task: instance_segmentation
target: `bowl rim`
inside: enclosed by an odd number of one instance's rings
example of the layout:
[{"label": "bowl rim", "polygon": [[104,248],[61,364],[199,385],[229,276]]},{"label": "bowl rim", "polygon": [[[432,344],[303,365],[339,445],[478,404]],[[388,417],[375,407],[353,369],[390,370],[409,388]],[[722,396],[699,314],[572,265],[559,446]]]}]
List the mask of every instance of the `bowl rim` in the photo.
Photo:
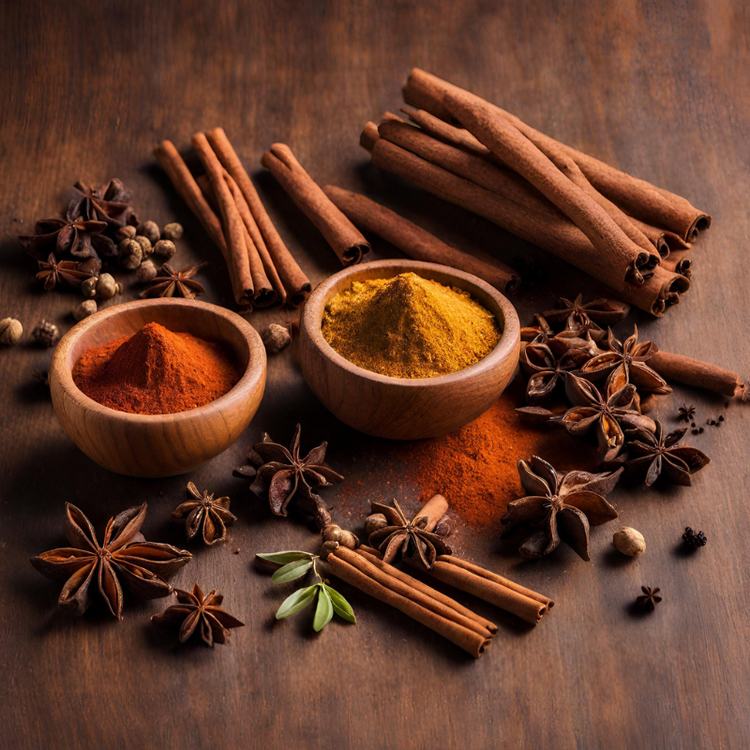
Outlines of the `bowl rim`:
[{"label": "bowl rim", "polygon": [[[68,331],[56,346],[50,365],[50,374],[59,374],[60,388],[82,408],[104,414],[110,419],[125,421],[129,423],[152,424],[167,420],[174,423],[194,420],[223,407],[235,399],[239,391],[247,389],[254,390],[263,378],[267,363],[265,347],[256,329],[237,313],[217,305],[197,300],[170,297],[158,299],[133,300],[102,309],[79,322]],[[128,310],[135,308],[156,308],[160,307],[182,307],[200,309],[212,315],[223,318],[235,327],[246,340],[249,351],[248,363],[238,382],[226,393],[211,402],[189,410],[160,414],[142,414],[113,409],[89,397],[78,388],[72,376],[72,370],[66,363],[68,350],[83,333]]]},{"label": "bowl rim", "polygon": [[[377,261],[370,261],[345,268],[329,277],[315,288],[304,304],[300,320],[300,331],[304,331],[316,348],[334,364],[361,378],[378,383],[411,388],[422,388],[426,386],[449,385],[484,373],[512,354],[520,338],[520,321],[514,306],[507,297],[489,284],[476,276],[442,264],[411,260],[386,259]],[[440,376],[424,378],[399,378],[370,371],[355,364],[336,351],[324,338],[320,324],[315,321],[319,311],[322,321],[322,309],[331,297],[333,287],[343,279],[374,269],[394,270],[399,268],[409,271],[437,271],[445,275],[461,280],[468,285],[480,289],[495,302],[503,313],[502,334],[497,344],[485,357],[463,369]]]}]

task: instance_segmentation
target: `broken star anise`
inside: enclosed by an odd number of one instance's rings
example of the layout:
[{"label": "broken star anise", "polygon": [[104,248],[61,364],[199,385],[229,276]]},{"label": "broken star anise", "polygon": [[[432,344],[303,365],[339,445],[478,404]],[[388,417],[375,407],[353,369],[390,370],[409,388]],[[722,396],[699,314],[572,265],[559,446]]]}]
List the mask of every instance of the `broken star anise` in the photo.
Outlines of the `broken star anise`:
[{"label": "broken star anise", "polygon": [[206,490],[201,494],[193,482],[189,482],[186,489],[187,500],[179,505],[172,513],[170,517],[174,523],[184,523],[188,541],[192,540],[201,530],[204,544],[210,545],[226,539],[227,531],[226,527],[238,519],[230,511],[230,498],[225,496],[214,500],[214,494],[209,494]]},{"label": "broken star anise", "polygon": [[583,377],[595,381],[607,376],[621,383],[631,382],[641,391],[659,394],[671,393],[672,389],[661,376],[645,363],[659,350],[652,341],[638,343],[638,328],[634,325],[634,333],[623,342],[617,339],[610,328],[607,335],[606,344],[608,349],[595,356],[582,367],[580,372]]},{"label": "broken star anise", "polygon": [[533,456],[530,463],[519,459],[518,466],[521,483],[528,496],[510,502],[502,522],[505,526],[504,535],[517,525],[522,524],[535,530],[519,547],[519,554],[526,559],[538,558],[552,552],[563,539],[583,560],[589,561],[589,527],[605,523],[617,517],[619,513],[604,498],[615,486],[623,469],[610,473],[593,474],[582,471],[572,471],[561,475],[547,462],[537,456]]},{"label": "broken star anise", "polygon": [[369,535],[369,544],[383,553],[384,563],[390,563],[402,556],[409,556],[420,563],[426,569],[432,568],[438,555],[451,554],[451,549],[438,534],[425,529],[430,519],[426,516],[418,516],[411,520],[407,519],[395,498],[393,507],[374,502],[372,508],[373,513],[382,513],[389,524]]},{"label": "broken star anise", "polygon": [[578,294],[574,301],[560,297],[557,309],[543,312],[544,318],[551,324],[562,325],[563,330],[582,332],[580,333],[590,332],[595,340],[599,340],[604,337],[604,332],[598,324],[611,326],[622,320],[629,314],[630,306],[624,303],[599,297],[587,303],[582,304],[582,294]]},{"label": "broken star anise", "polygon": [[600,462],[609,462],[619,454],[625,442],[624,429],[639,429],[645,431],[656,429],[655,422],[632,407],[636,394],[636,386],[629,384],[613,391],[616,384],[612,379],[608,380],[604,396],[594,384],[572,373],[566,373],[566,395],[573,405],[559,420],[570,434],[577,436],[584,436],[595,430]]},{"label": "broken star anise", "polygon": [[118,619],[122,618],[123,598],[122,583],[137,598],[152,599],[168,595],[173,590],[165,579],[191,560],[191,553],[163,543],[146,542],[140,532],[146,513],[147,505],[135,506],[110,519],[106,526],[103,543],[99,545],[93,526],[82,511],[70,503],[66,503],[66,535],[72,547],[53,549],[31,559],[32,566],[47,577],[66,581],[59,598],[59,605],[77,615],[83,614],[92,603],[92,589],[95,584],[112,614]]},{"label": "broken star anise", "polygon": [[169,263],[164,263],[159,273],[152,281],[152,286],[139,295],[143,298],[180,296],[190,300],[205,292],[203,285],[193,279],[197,272],[208,264],[205,262],[198,265],[188,265],[177,271]]},{"label": "broken star anise", "polygon": [[79,270],[79,263],[72,261],[57,261],[54,254],[50,253],[47,260],[38,262],[39,270],[36,276],[37,279],[44,282],[44,289],[48,291],[54,289],[58,284],[76,288],[81,286],[82,282],[91,276],[92,274]]},{"label": "broken star anise", "polygon": [[[272,441],[268,434],[264,432],[262,441],[253,446],[252,457],[259,465],[250,489],[258,496],[267,495],[270,508],[275,515],[286,517],[288,513],[288,507],[291,502],[304,512],[311,515],[320,529],[331,521],[330,515],[321,497],[312,491],[320,487],[327,487],[334,483],[343,481],[344,477],[323,464],[327,447],[327,441],[312,450],[304,457],[300,457],[300,445],[301,425],[297,424],[290,449]],[[237,473],[248,473],[237,470]]]},{"label": "broken star anise", "polygon": [[81,181],[76,182],[74,186],[75,195],[68,206],[68,216],[74,220],[80,216],[85,220],[105,221],[109,230],[114,230],[127,224],[137,225],[138,221],[130,205],[132,195],[118,178],[113,178],[105,186],[94,188]]},{"label": "broken star anise", "polygon": [[633,435],[634,439],[626,447],[631,458],[624,464],[630,469],[646,471],[645,483],[650,487],[663,472],[674,483],[687,486],[691,485],[691,475],[705,467],[711,461],[701,450],[690,446],[680,446],[679,444],[687,431],[687,426],[664,435],[661,423],[657,421],[653,432],[638,429]]},{"label": "broken star anise", "polygon": [[523,348],[520,360],[523,370],[530,375],[526,390],[526,399],[528,404],[537,404],[546,400],[552,396],[558,384],[563,383],[566,373],[578,371],[583,364],[590,359],[591,354],[583,349],[570,349],[557,358],[548,344],[536,343],[529,343]]},{"label": "broken star anise", "polygon": [[179,603],[169,607],[161,614],[152,616],[151,620],[156,626],[166,630],[178,630],[179,642],[184,643],[197,631],[205,644],[211,647],[216,643],[225,644],[230,636],[230,629],[245,626],[243,623],[221,608],[224,596],[212,590],[205,596],[197,582],[191,592],[179,589],[174,589]]}]

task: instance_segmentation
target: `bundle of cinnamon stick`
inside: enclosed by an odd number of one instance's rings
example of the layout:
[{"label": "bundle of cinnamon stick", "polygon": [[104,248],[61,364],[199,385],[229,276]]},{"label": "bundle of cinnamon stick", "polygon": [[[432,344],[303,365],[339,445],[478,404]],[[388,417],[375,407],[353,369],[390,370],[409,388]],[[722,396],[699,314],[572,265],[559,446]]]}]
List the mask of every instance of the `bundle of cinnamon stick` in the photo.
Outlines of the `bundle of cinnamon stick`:
[{"label": "bundle of cinnamon stick", "polygon": [[[404,90],[405,101],[417,109],[405,110],[414,125],[388,113],[380,124],[367,123],[359,142],[371,152],[373,164],[411,181],[434,194],[482,216],[563,259],[612,288],[620,298],[659,317],[690,288],[691,260],[684,255],[699,232],[710,225],[711,217],[692,206],[686,199],[626,174],[536,131],[518,118],[479,97],[419,69],[412,70]],[[678,254],[670,263],[669,253]]]},{"label": "bundle of cinnamon stick", "polygon": [[205,176],[194,177],[172,142],[165,140],[155,150],[156,157],[176,189],[223,255],[229,272],[235,303],[245,309],[288,303],[295,308],[301,305],[311,291],[310,282],[284,243],[269,216],[246,170],[222,128],[217,128],[206,133],[195,133],[191,142],[205,170]]}]

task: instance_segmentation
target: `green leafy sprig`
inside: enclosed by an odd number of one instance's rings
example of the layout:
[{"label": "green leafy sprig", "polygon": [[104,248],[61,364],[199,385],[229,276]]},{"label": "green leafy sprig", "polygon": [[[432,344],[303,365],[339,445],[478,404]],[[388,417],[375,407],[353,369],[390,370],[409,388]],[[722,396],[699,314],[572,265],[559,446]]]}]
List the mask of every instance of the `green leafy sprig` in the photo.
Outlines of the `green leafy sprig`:
[{"label": "green leafy sprig", "polygon": [[299,589],[284,600],[276,613],[276,619],[283,619],[303,610],[317,598],[317,604],[313,621],[313,627],[316,632],[321,631],[331,620],[334,614],[351,623],[357,623],[352,607],[342,595],[326,583],[317,570],[316,561],[320,559],[318,555],[302,551],[292,550],[273,553],[258,553],[258,557],[264,560],[281,566],[274,573],[271,579],[273,583],[280,584],[301,578],[312,571],[318,580],[313,585]]}]

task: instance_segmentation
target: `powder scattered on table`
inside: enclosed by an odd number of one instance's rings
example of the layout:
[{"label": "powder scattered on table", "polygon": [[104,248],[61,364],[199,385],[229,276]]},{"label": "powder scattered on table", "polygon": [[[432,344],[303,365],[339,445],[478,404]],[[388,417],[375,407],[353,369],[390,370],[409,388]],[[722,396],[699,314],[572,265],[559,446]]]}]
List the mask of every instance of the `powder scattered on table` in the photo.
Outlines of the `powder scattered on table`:
[{"label": "powder scattered on table", "polygon": [[83,393],[107,407],[121,411],[142,414],[166,414],[184,411],[205,405],[225,394],[240,380],[241,372],[231,351],[221,343],[207,341],[187,333],[172,332],[160,324],[153,322],[146,325],[133,335],[124,337],[84,352],[73,369],[73,380]]}]

